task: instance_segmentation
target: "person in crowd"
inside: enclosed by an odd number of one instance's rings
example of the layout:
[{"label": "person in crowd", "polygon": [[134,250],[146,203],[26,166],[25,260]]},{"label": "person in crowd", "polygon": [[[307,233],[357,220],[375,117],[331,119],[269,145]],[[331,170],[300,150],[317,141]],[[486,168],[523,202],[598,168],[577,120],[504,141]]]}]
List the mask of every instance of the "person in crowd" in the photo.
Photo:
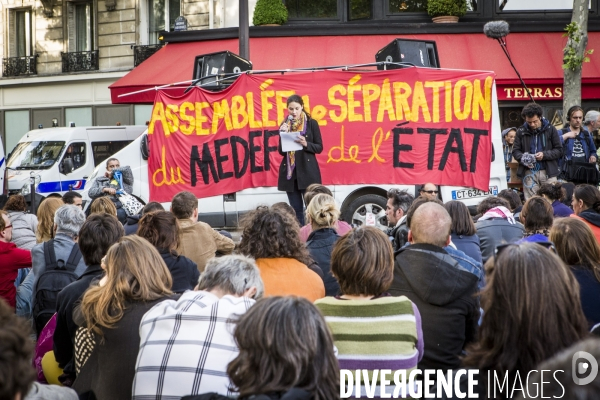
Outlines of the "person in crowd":
[{"label": "person in crowd", "polygon": [[[407,371],[417,367],[418,362],[423,358],[424,347],[420,313],[416,305],[406,296],[393,297],[387,292],[394,279],[394,259],[391,243],[382,231],[374,227],[365,226],[353,230],[340,239],[334,248],[332,259],[332,271],[339,281],[341,289],[341,295],[318,300],[314,303],[324,316],[334,337],[338,353],[340,369],[361,370],[385,369],[396,370],[403,369]],[[361,393],[365,393],[364,387]]]},{"label": "person in crowd", "polygon": [[507,181],[510,181],[510,169],[509,162],[511,162],[513,158],[512,154],[517,128],[515,127],[510,127],[502,131],[503,145],[503,152],[506,171]]},{"label": "person in crowd", "polygon": [[323,281],[316,272],[310,270],[307,266],[311,264],[312,260],[305,245],[300,239],[297,224],[287,213],[265,207],[259,207],[246,215],[242,221],[242,236],[238,249],[239,253],[255,258],[265,287],[265,296],[292,295],[302,296],[314,302],[316,300],[325,296],[325,289]]},{"label": "person in crowd", "polygon": [[561,202],[567,206],[568,207],[572,209],[572,207],[573,193],[575,189],[575,185],[573,183],[567,182],[562,182],[561,184],[563,189],[565,190],[565,196]]},{"label": "person in crowd", "polygon": [[573,217],[578,218],[587,223],[594,233],[595,236],[600,244],[600,191],[595,187],[591,185],[579,185],[574,189],[572,206],[574,213]]},{"label": "person in crowd", "polygon": [[340,287],[336,279],[332,274],[330,264],[333,247],[340,237],[333,228],[338,219],[340,213],[335,202],[334,198],[326,194],[317,194],[308,205],[307,210],[307,216],[308,222],[312,227],[312,231],[306,244],[311,257],[315,260],[322,271],[324,276],[325,291],[327,296],[334,296],[339,293]]},{"label": "person in crowd", "polygon": [[457,201],[449,201],[443,205],[450,216],[452,221],[451,230],[451,238],[452,242],[457,249],[462,251],[470,257],[482,264],[482,257],[480,245],[480,240],[477,235],[477,231],[474,224],[467,207],[463,202]]},{"label": "person in crowd", "polygon": [[484,263],[493,255],[494,250],[499,244],[515,242],[523,238],[525,231],[523,225],[517,221],[509,210],[509,203],[505,200],[496,196],[491,196],[486,198],[478,205],[477,212],[482,215],[475,224],[478,236],[480,240],[482,256]]},{"label": "person in crowd", "polygon": [[568,265],[579,283],[582,309],[588,321],[590,328],[600,322],[600,282],[600,247],[590,227],[584,222],[574,218],[565,218],[554,221],[549,238],[555,245],[558,256]]},{"label": "person in crowd", "polygon": [[543,108],[538,103],[529,103],[523,109],[521,114],[525,122],[517,131],[513,149],[513,159],[519,162],[517,176],[523,180],[523,188],[526,200],[536,194],[540,184],[556,182],[559,174],[558,160],[563,156],[562,143],[556,128],[543,116]]},{"label": "person in crowd", "polygon": [[409,236],[410,246],[406,246],[395,253],[394,277],[388,292],[395,296],[405,296],[415,303],[421,315],[424,340],[424,355],[419,364],[419,368],[445,369],[454,369],[460,365],[459,357],[467,344],[475,340],[479,315],[479,305],[475,295],[479,278],[472,273],[465,270],[443,248],[449,245],[452,222],[449,214],[442,205],[430,201],[418,207],[411,218]]},{"label": "person in crowd", "polygon": [[179,242],[179,229],[177,219],[173,213],[165,211],[156,211],[143,216],[139,223],[137,235],[147,240],[157,249],[170,272],[173,280],[173,284],[171,290],[175,293],[182,293],[188,290],[193,290],[197,283],[200,273],[195,262],[184,256],[178,255],[175,250],[178,246]]},{"label": "person in crowd", "polygon": [[[309,205],[312,199],[312,198],[318,194],[326,194],[332,197],[334,197],[332,192],[325,186],[320,184],[312,184],[308,186],[304,195],[304,204]],[[352,226],[348,223],[342,220],[338,220],[333,227],[338,235],[342,236],[346,233],[352,230]],[[307,241],[308,237],[312,231],[312,225],[308,223],[300,228],[300,236],[302,241],[305,242]]]},{"label": "person in crowd", "polygon": [[58,379],[66,386],[71,386],[76,376],[73,354],[73,350],[75,343],[75,334],[78,327],[73,320],[73,310],[93,281],[100,279],[104,272],[101,266],[101,260],[111,246],[119,241],[124,234],[122,225],[115,216],[107,214],[94,214],[89,216],[79,231],[78,244],[84,261],[87,267],[78,280],[68,285],[58,294],[56,310],[57,314],[56,321],[56,327],[53,337],[53,345],[54,355],[59,367],[63,369],[63,375]]},{"label": "person in crowd", "polygon": [[438,185],[436,185],[432,183],[425,183],[419,190],[419,195],[422,197],[427,197],[431,199],[438,199],[439,190],[437,186]]},{"label": "person in crowd", "polygon": [[553,218],[554,211],[550,203],[540,196],[535,196],[531,197],[526,201],[520,216],[520,218],[525,230],[524,237],[530,237],[533,241],[537,236],[537,241],[546,241],[553,223],[554,217]]},{"label": "person in crowd", "polygon": [[19,269],[31,268],[32,264],[31,256],[31,252],[27,250],[17,248],[15,244],[11,242],[12,238],[12,225],[7,213],[0,209],[0,298],[4,299],[13,309],[16,307],[16,292],[15,281],[17,277]]},{"label": "person in crowd", "polygon": [[386,214],[388,225],[392,228],[388,231],[388,235],[392,241],[394,251],[396,251],[403,247],[408,242],[408,225],[406,219],[406,213],[414,201],[414,197],[405,190],[400,190],[392,188],[387,193]]},{"label": "person in crowd", "polygon": [[518,193],[514,190],[510,189],[504,189],[498,193],[497,197],[504,199],[509,203],[509,209],[513,214],[513,215],[521,212],[523,205],[521,198]]},{"label": "person in crowd", "polygon": [[[285,213],[295,218],[295,211],[291,205],[290,205],[286,202],[278,202],[271,205],[271,209]],[[305,203],[308,205],[309,203],[310,202]],[[299,225],[298,226],[300,229]]]},{"label": "person in crowd", "polygon": [[[117,243],[110,247],[101,265],[106,275],[99,281],[97,286],[90,287],[83,296],[80,307],[74,311],[74,322],[82,328],[76,333],[75,352],[76,365],[81,365],[73,387],[81,397],[90,398],[118,400],[131,399],[136,360],[140,344],[139,327],[143,315],[159,302],[173,298],[171,290],[172,280],[171,275],[157,250],[145,240],[135,235],[122,237]],[[88,340],[77,340],[80,334]]]},{"label": "person in crowd", "polygon": [[116,216],[118,217],[117,209],[114,202],[110,198],[106,197],[100,197],[94,200],[93,200],[90,206],[90,214],[97,213],[106,213],[110,215]]},{"label": "person in crowd", "polygon": [[541,196],[548,201],[551,205],[553,209],[553,213],[554,217],[569,217],[573,212],[573,210],[564,204],[563,205],[562,201],[566,195],[566,191],[563,187],[563,183],[557,182],[552,184],[548,183],[540,185],[540,187],[538,191],[538,195]]},{"label": "person in crowd", "polygon": [[59,198],[53,198],[47,198],[41,202],[37,210],[37,216],[38,224],[36,234],[36,239],[37,243],[43,243],[53,238],[54,230],[53,226],[54,220],[54,215],[57,209],[64,205],[63,201]]},{"label": "person in crowd", "polygon": [[36,243],[36,234],[38,221],[36,216],[28,213],[28,208],[24,196],[20,195],[14,195],[9,197],[3,209],[7,212],[12,226],[12,241],[17,247],[28,250],[31,250]]},{"label": "person in crowd", "polygon": [[597,158],[596,153],[596,147],[592,135],[582,126],[583,118],[583,109],[578,104],[570,108],[567,113],[567,119],[568,125],[559,132],[559,136],[563,145],[564,159],[571,161],[596,163]]},{"label": "person in crowd", "polygon": [[127,216],[127,220],[124,225],[125,235],[131,235],[136,233],[138,229],[138,224],[140,219],[146,214],[156,211],[165,211],[165,210],[161,203],[155,202],[151,202],[147,203],[138,215]]},{"label": "person in crowd", "polygon": [[36,374],[31,362],[34,355],[34,343],[29,339],[30,326],[25,320],[15,315],[14,311],[4,300],[0,299],[0,354],[3,354],[0,358],[0,398],[8,400],[77,400],[78,396],[72,389],[55,385],[43,385],[35,381]]},{"label": "person in crowd", "polygon": [[294,209],[300,226],[304,226],[304,213],[303,196],[307,187],[314,183],[321,183],[321,175],[316,155],[321,153],[323,149],[323,144],[320,129],[317,121],[313,119],[304,108],[303,100],[299,95],[295,94],[288,97],[287,104],[289,116],[280,126],[280,132],[293,132],[298,134],[296,141],[302,146],[302,150],[283,152],[280,141],[278,151],[284,158],[280,165],[278,179],[278,190],[286,192],[290,204]]},{"label": "person in crowd", "polygon": [[121,167],[118,159],[114,158],[109,158],[106,163],[106,172],[102,175],[97,177],[92,183],[87,195],[93,200],[107,195],[114,204],[117,211],[117,217],[121,223],[126,223],[127,214],[118,198],[117,191],[121,190],[128,194],[132,194],[133,190],[134,178],[131,168],[128,166]]},{"label": "person in crowd", "polygon": [[174,214],[178,221],[179,225],[179,243],[176,249],[177,253],[186,257],[197,264],[197,268],[201,272],[204,270],[206,263],[209,259],[215,257],[216,252],[223,254],[228,254],[232,252],[235,246],[233,240],[215,231],[207,224],[198,220],[198,201],[195,195],[189,192],[184,191],[175,195],[172,200],[170,211]]},{"label": "person in crowd", "polygon": [[207,392],[213,392],[225,395],[233,395],[227,373],[227,366],[239,353],[233,337],[234,326],[231,322],[244,314],[263,295],[263,285],[259,271],[253,259],[239,255],[229,255],[209,260],[198,284],[197,290],[184,293],[178,300],[167,300],[156,305],[142,317],[140,328],[140,347],[135,369],[135,378],[133,382],[133,399],[164,398],[180,398],[186,395],[195,395]]},{"label": "person in crowd", "polygon": [[600,127],[600,112],[595,110],[589,110],[585,115],[584,124],[583,128],[591,134],[595,131],[597,131]]},{"label": "person in crowd", "polygon": [[83,200],[81,194],[75,191],[70,191],[66,192],[62,197],[64,204],[67,204],[74,205],[81,208],[83,207]]},{"label": "person in crowd", "polygon": [[[586,337],[587,333],[587,324],[580,305],[578,285],[573,275],[559,258],[545,247],[537,243],[524,243],[498,247],[495,256],[486,263],[487,285],[481,296],[483,314],[478,340],[467,348],[467,356],[462,360],[465,367],[479,369],[480,384],[479,389],[480,398],[486,398],[488,372],[503,378],[508,373],[508,382],[514,382],[517,371],[522,380],[542,362]],[[498,390],[503,398],[509,398],[508,394],[511,390],[512,384]],[[427,335],[424,340],[427,346]]]}]

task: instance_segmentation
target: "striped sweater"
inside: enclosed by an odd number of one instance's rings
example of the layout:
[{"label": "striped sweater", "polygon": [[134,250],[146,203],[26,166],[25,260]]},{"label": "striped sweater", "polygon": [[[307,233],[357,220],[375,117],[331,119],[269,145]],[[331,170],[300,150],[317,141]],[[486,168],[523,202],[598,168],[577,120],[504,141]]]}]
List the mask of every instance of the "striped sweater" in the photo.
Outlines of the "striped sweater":
[{"label": "striped sweater", "polygon": [[[392,376],[387,376],[393,382],[393,373],[397,370],[405,370],[407,378],[412,369],[416,368],[423,355],[423,336],[421,326],[421,318],[417,307],[405,296],[396,297],[387,296],[366,300],[345,300],[332,297],[327,297],[316,301],[315,305],[320,309],[332,333],[338,352],[338,358],[340,369],[352,370],[354,375],[356,370],[369,370],[369,377],[372,377],[372,371],[387,369],[392,371]],[[366,396],[364,385],[360,395]]]}]

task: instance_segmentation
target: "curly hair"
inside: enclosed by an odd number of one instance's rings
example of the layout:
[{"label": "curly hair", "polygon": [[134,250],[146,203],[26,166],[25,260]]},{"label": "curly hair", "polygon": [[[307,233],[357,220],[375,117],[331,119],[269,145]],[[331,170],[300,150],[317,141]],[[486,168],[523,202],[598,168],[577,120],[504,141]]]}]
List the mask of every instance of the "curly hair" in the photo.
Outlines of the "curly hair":
[{"label": "curly hair", "polygon": [[494,196],[489,196],[480,202],[477,208],[477,212],[482,215],[491,209],[497,207],[502,206],[510,210],[510,205],[508,201],[500,197]]},{"label": "curly hair", "polygon": [[9,197],[3,209],[6,211],[27,211],[27,204],[24,196],[17,194],[18,195],[13,195]]},{"label": "curly hair", "polygon": [[566,196],[566,191],[563,187],[561,182],[557,182],[555,183],[545,183],[541,185],[538,190],[537,195],[542,196],[547,196],[550,200],[555,201],[557,200],[562,201]]},{"label": "curly hair", "polygon": [[270,209],[265,206],[259,206],[258,208],[250,212],[242,219],[241,224],[243,228],[242,234],[242,238],[238,247],[238,251],[243,254],[257,259],[264,258],[292,258],[306,265],[310,265],[312,260],[307,249],[299,236],[299,227],[294,218],[286,213],[276,209]]}]

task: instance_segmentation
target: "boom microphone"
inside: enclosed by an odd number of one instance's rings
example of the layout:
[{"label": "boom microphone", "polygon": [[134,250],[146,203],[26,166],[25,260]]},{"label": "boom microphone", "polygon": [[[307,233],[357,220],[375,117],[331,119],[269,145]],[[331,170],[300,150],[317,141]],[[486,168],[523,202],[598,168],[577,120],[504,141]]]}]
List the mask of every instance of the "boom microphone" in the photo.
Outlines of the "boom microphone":
[{"label": "boom microphone", "polygon": [[491,21],[485,24],[483,30],[484,34],[489,38],[495,39],[499,39],[506,36],[510,33],[509,24],[505,21],[502,20],[498,21]]}]

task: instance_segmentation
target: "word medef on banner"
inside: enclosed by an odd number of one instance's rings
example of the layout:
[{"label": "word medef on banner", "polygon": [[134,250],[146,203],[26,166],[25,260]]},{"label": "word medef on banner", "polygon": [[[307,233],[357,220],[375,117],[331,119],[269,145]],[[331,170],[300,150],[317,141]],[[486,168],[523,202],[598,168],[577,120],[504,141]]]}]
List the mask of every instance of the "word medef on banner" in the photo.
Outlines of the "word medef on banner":
[{"label": "word medef on banner", "polygon": [[327,185],[362,184],[419,184],[426,181],[445,185],[464,186],[487,190],[490,176],[493,73],[483,72],[407,68],[395,70],[371,72],[325,71],[281,75],[243,74],[226,90],[215,93],[195,88],[182,97],[173,97],[162,91],[157,92],[148,132],[150,139],[149,179],[151,201],[170,201],[173,195],[183,190],[191,191],[200,198],[235,192],[248,188],[264,186],[276,186],[279,167],[283,158],[279,150],[279,126],[287,116],[286,99],[293,94],[301,95],[307,112],[318,122],[323,137],[323,152],[317,155],[323,181]]}]

